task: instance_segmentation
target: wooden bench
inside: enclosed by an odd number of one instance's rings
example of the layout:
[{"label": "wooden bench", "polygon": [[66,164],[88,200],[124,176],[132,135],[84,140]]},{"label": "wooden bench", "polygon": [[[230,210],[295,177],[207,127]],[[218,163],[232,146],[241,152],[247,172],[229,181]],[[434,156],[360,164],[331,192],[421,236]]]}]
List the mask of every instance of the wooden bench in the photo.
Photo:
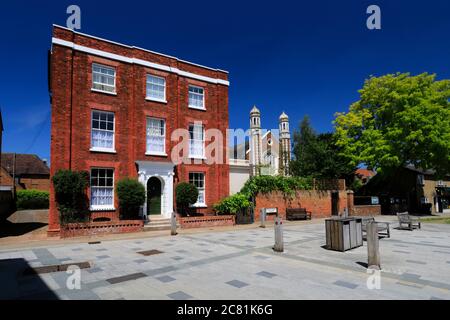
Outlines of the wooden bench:
[{"label": "wooden bench", "polygon": [[363,233],[367,233],[367,225],[369,222],[376,222],[377,227],[378,234],[379,236],[383,236],[385,237],[390,238],[390,224],[387,222],[377,222],[375,220],[375,218],[371,217],[361,217],[362,221],[362,229]]},{"label": "wooden bench", "polygon": [[286,211],[286,219],[289,220],[311,220],[311,215],[312,213],[304,208],[287,208]]},{"label": "wooden bench", "polygon": [[[421,223],[419,218],[411,216],[408,212],[405,212],[401,213],[397,213],[397,215],[399,223],[399,229],[406,229],[408,230],[421,229]],[[404,228],[403,225],[407,225],[407,228]]]}]

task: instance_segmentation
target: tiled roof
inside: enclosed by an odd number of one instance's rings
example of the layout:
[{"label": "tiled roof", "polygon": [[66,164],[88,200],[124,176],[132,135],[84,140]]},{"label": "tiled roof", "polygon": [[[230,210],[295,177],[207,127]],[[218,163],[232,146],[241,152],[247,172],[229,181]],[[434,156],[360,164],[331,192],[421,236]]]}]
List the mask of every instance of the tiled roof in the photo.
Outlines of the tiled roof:
[{"label": "tiled roof", "polygon": [[[49,175],[50,173],[49,167],[36,155],[32,154],[16,154],[15,167],[15,175],[17,176],[29,174],[45,175]],[[1,159],[1,164],[4,169],[11,175],[13,174],[14,158],[14,153],[3,153]]]}]

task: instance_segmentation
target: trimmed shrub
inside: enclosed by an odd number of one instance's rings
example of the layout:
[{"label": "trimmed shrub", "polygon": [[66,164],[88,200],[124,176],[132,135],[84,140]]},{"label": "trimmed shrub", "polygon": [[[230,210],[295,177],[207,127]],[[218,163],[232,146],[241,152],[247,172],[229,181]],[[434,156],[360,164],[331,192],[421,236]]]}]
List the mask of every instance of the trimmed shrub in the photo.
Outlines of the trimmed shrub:
[{"label": "trimmed shrub", "polygon": [[230,214],[234,215],[253,206],[253,204],[246,195],[241,193],[236,194],[231,196],[224,199],[215,205],[214,206],[214,210],[220,215],[230,215]]},{"label": "trimmed shrub", "polygon": [[121,219],[138,219],[140,206],[144,204],[146,197],[145,188],[142,184],[135,180],[130,178],[126,178],[121,180],[117,183],[117,193],[119,201],[119,204]]},{"label": "trimmed shrub", "polygon": [[25,209],[49,209],[49,191],[31,190],[18,190],[17,193],[16,206],[18,210]]},{"label": "trimmed shrub", "polygon": [[89,185],[89,172],[83,171],[59,170],[52,178],[54,186],[56,201],[57,202],[60,215],[60,223],[63,224],[77,222],[85,222],[90,220],[89,202],[86,194],[86,190]]},{"label": "trimmed shrub", "polygon": [[197,187],[189,183],[184,182],[177,185],[176,190],[176,201],[178,212],[184,216],[189,215],[190,211],[190,206],[196,203],[199,195]]}]

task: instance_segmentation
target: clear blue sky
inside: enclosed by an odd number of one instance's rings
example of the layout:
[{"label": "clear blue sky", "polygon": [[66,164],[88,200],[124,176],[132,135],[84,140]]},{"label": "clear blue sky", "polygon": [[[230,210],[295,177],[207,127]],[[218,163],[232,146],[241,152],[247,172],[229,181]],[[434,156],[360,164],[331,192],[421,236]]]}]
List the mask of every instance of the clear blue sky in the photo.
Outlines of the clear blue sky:
[{"label": "clear blue sky", "polygon": [[[47,51],[50,47],[52,23],[66,25],[66,7],[71,4],[80,5],[82,12],[82,32],[176,56],[183,59],[213,67],[221,68],[230,71],[230,128],[248,128],[248,112],[255,103],[263,112],[262,125],[267,128],[276,128],[279,114],[284,110],[290,117],[293,128],[305,114],[310,115],[314,127],[320,132],[332,130],[333,113],[347,110],[350,103],[358,99],[357,91],[369,75],[379,75],[401,71],[415,74],[424,72],[437,73],[439,79],[450,78],[450,0],[406,1],[317,0],[313,1],[191,1],[81,1],[3,1],[0,7],[0,100],[5,128],[2,147],[5,152],[35,153],[44,158],[50,158],[50,109],[47,82]],[[369,31],[366,27],[366,8],[371,4],[378,4],[382,10],[382,31]]]}]

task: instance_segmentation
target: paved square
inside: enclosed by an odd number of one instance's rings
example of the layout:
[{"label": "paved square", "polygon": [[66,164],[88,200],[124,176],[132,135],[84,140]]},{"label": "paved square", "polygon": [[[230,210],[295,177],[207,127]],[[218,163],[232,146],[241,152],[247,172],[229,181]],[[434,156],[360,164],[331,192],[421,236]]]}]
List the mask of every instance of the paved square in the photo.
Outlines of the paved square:
[{"label": "paved square", "polygon": [[[185,233],[181,232],[178,236],[146,237],[145,233],[137,235],[134,239],[106,241],[94,246],[82,241],[60,244],[53,242],[50,246],[13,250],[0,247],[0,299],[100,299],[104,300],[133,299],[236,299],[240,300],[307,299],[450,299],[450,225],[424,224],[422,230],[409,231],[397,230],[394,221],[390,239],[380,239],[381,260],[382,264],[380,289],[369,289],[367,285],[370,274],[366,272],[367,248],[365,241],[364,246],[344,253],[326,250],[323,219],[318,221],[284,224],[285,253],[273,253],[273,227],[222,231]],[[63,272],[29,275],[22,273],[28,268],[58,264],[62,261],[76,263],[86,261],[91,262],[91,268],[81,270],[81,290],[68,290],[66,283],[70,274]],[[140,255],[137,251],[155,252],[159,249],[158,254]],[[379,221],[393,221],[393,217],[378,217]]]}]

